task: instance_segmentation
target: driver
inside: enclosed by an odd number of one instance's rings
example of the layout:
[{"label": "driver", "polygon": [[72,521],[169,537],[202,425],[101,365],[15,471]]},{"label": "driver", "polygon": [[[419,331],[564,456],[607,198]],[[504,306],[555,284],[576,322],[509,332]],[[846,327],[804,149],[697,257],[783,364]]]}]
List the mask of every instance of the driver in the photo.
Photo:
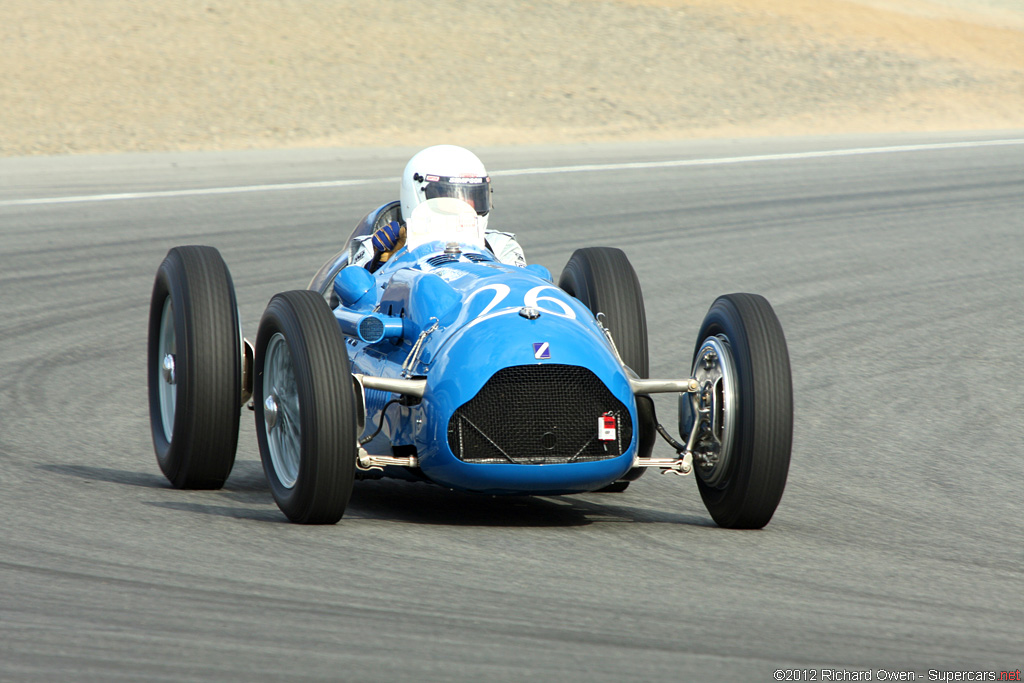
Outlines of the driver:
[{"label": "driver", "polygon": [[526,263],[523,251],[514,234],[487,229],[491,195],[490,181],[484,165],[476,155],[464,148],[451,145],[437,145],[422,150],[411,158],[402,174],[399,206],[393,220],[384,223],[370,235],[356,238],[349,264],[363,266],[373,271],[405,245],[405,220],[421,202],[438,197],[454,197],[464,201],[476,209],[488,249],[504,264],[523,267]]}]

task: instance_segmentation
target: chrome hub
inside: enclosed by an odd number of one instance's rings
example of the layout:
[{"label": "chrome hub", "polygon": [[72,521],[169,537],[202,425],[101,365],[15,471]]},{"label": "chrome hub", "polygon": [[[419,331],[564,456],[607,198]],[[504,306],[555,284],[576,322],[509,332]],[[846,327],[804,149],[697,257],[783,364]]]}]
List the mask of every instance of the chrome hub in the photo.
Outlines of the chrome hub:
[{"label": "chrome hub", "polygon": [[714,336],[706,339],[698,353],[694,369],[694,378],[699,382],[700,391],[690,394],[694,424],[690,440],[693,445],[693,454],[699,476],[710,486],[718,486],[727,480],[729,473],[729,461],[735,434],[738,398],[731,349],[727,338],[723,336]]},{"label": "chrome hub", "polygon": [[164,380],[168,385],[176,385],[175,366],[175,358],[173,354],[166,354],[163,359],[161,366],[162,374]]},{"label": "chrome hub", "polygon": [[278,421],[278,407],[276,398],[272,393],[266,397],[264,404],[264,416],[268,430],[274,429]]}]

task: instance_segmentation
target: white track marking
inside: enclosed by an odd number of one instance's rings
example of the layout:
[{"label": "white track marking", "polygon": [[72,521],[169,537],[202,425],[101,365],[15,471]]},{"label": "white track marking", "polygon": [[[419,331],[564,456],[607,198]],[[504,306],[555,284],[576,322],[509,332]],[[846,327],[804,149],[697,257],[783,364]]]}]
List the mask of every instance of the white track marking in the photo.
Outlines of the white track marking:
[{"label": "white track marking", "polygon": [[1024,145],[1024,139],[1007,139],[1005,140],[975,141],[861,148],[730,157],[702,159],[673,160],[657,162],[637,162],[532,168],[491,172],[491,176],[506,176],[550,174],[683,167],[765,162],[879,154],[1012,145]]},{"label": "white track marking", "polygon": [[87,195],[0,201],[0,207],[12,206],[120,201],[141,199],[182,197],[294,190],[332,188],[384,183],[400,183],[400,177],[384,178],[360,179],[280,184],[206,188],[93,195]]},{"label": "white track marking", "polygon": [[[851,156],[1017,145],[1024,145],[1024,138],[996,140],[952,142],[890,146],[714,158],[581,165],[516,169],[491,172],[492,176],[517,176],[685,167],[768,162]],[[333,188],[399,182],[400,178],[388,177],[297,183],[209,188],[41,198],[10,200],[0,200],[0,207],[119,201],[158,198],[167,198],[278,191]]]}]

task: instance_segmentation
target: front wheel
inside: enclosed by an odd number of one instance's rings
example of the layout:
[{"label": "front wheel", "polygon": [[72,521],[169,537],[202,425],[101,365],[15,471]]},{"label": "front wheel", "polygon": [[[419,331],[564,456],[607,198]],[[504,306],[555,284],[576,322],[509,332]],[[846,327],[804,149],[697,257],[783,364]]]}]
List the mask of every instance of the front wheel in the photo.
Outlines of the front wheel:
[{"label": "front wheel", "polygon": [[729,528],[762,528],[771,519],[784,491],[791,454],[793,423],[792,383],[788,350],[781,325],[768,301],[761,296],[749,294],[729,294],[718,298],[709,309],[699,332],[694,355],[693,376],[702,384],[699,392],[681,397],[681,434],[686,437],[695,421],[700,421],[700,436],[695,449],[695,473],[699,490],[706,507],[717,524]]},{"label": "front wheel", "polygon": [[278,294],[271,300],[261,321],[257,338],[254,396],[255,418],[261,459],[274,499],[290,521],[308,524],[334,524],[342,518],[351,495],[355,474],[358,436],[355,398],[347,354],[337,322],[319,292],[301,290]]}]

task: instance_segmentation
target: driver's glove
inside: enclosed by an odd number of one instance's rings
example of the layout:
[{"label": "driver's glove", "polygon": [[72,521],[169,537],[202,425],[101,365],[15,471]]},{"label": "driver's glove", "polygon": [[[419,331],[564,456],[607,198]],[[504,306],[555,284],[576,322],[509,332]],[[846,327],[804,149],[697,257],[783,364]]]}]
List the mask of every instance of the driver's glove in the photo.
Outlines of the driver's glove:
[{"label": "driver's glove", "polygon": [[400,234],[400,224],[396,221],[392,221],[382,226],[373,233],[372,240],[374,251],[378,254],[390,251],[398,243]]}]

